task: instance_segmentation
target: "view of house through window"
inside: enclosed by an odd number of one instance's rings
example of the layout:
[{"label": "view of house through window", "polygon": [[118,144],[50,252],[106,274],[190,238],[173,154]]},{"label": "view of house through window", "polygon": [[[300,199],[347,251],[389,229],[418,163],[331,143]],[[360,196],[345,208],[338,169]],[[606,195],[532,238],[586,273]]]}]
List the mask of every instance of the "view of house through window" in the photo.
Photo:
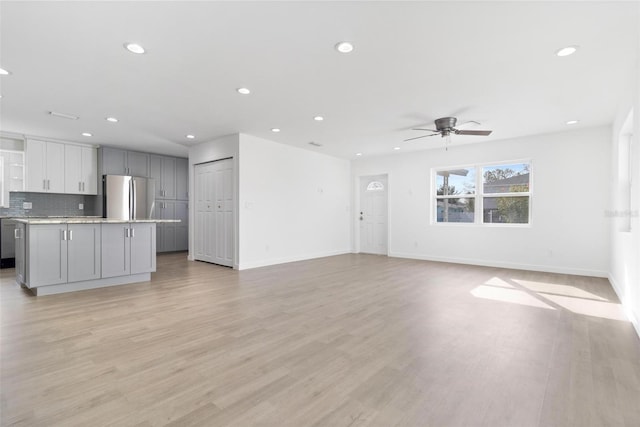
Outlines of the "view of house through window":
[{"label": "view of house through window", "polygon": [[528,224],[530,220],[530,199],[531,195],[530,182],[530,163],[526,162],[516,163],[487,165],[459,168],[439,169],[435,171],[435,215],[437,223],[471,223]]}]

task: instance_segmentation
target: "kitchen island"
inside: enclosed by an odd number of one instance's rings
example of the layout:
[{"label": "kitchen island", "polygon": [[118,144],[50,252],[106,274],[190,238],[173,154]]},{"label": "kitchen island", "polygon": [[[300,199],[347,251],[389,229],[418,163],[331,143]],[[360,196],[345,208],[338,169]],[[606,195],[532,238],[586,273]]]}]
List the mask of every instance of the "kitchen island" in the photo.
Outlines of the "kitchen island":
[{"label": "kitchen island", "polygon": [[149,281],[152,273],[156,271],[156,223],[165,222],[179,222],[179,220],[125,220],[98,218],[62,218],[28,219],[17,219],[15,235],[16,281],[38,296],[110,286]]}]

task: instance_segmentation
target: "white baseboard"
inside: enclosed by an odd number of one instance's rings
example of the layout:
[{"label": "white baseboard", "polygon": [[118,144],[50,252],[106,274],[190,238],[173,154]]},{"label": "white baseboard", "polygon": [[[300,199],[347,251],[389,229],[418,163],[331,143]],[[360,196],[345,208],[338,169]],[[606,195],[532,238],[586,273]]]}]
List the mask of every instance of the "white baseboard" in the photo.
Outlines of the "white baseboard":
[{"label": "white baseboard", "polygon": [[640,339],[640,324],[637,317],[635,315],[632,307],[630,307],[625,303],[627,299],[620,284],[619,284],[611,273],[608,275],[608,279],[611,284],[621,303],[625,314],[633,325],[638,336]]},{"label": "white baseboard", "polygon": [[342,250],[331,251],[302,255],[263,260],[248,262],[240,262],[237,266],[237,270],[243,270],[268,266],[312,259],[346,254],[352,252],[350,248]]},{"label": "white baseboard", "polygon": [[515,263],[476,259],[462,258],[440,257],[416,254],[392,252],[389,256],[394,257],[432,261],[452,263],[476,265],[481,266],[524,270],[545,272],[585,276],[595,277],[608,278],[608,272],[599,270],[594,270],[566,267],[562,267],[543,265]]}]

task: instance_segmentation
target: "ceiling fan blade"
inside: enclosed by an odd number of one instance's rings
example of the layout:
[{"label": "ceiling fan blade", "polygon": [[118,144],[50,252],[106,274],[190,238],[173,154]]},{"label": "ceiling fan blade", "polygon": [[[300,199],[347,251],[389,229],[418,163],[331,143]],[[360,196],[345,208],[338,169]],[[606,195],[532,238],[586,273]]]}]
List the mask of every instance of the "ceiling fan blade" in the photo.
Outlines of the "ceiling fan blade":
[{"label": "ceiling fan blade", "polygon": [[438,132],[438,131],[433,129],[417,128],[412,128],[412,130],[425,131],[434,132]]},{"label": "ceiling fan blade", "polygon": [[457,124],[458,127],[463,126],[470,124],[482,125],[481,124],[481,123],[477,121],[473,120],[468,120],[470,121],[467,121]]},{"label": "ceiling fan blade", "polygon": [[489,135],[493,132],[489,130],[457,130],[457,128],[454,132],[459,135],[470,135],[483,136],[487,136]]},{"label": "ceiling fan blade", "polygon": [[411,138],[403,140],[405,142],[418,139],[432,136],[439,135],[439,133],[435,133],[433,134],[425,135]]}]

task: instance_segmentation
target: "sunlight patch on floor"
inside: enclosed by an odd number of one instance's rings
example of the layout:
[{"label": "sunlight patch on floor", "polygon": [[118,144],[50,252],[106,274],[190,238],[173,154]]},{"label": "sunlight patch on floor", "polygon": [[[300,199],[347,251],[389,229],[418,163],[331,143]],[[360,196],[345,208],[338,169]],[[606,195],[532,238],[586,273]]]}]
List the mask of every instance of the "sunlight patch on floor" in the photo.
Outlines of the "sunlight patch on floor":
[{"label": "sunlight patch on floor", "polygon": [[602,301],[608,301],[608,300],[599,296],[579,288],[573,286],[549,283],[531,281],[516,279],[511,279],[516,283],[527,288],[531,291],[554,294],[571,297],[590,299]]},{"label": "sunlight patch on floor", "polygon": [[543,296],[558,305],[574,313],[592,316],[614,320],[626,321],[627,319],[622,308],[621,304],[577,298],[572,297],[547,294]]},{"label": "sunlight patch on floor", "polygon": [[543,302],[526,292],[515,289],[510,289],[492,286],[480,285],[472,290],[470,293],[476,297],[498,301],[512,303],[534,307],[555,310],[553,307]]}]

